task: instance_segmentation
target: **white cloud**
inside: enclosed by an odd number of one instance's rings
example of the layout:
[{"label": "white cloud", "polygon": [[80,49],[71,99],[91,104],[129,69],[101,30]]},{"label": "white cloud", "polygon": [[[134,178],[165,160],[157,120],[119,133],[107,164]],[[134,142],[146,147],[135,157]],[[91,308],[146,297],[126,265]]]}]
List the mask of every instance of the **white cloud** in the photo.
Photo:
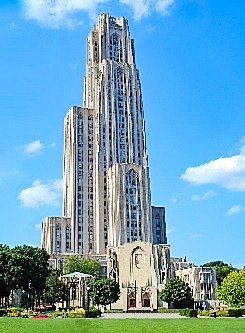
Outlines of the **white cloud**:
[{"label": "white cloud", "polygon": [[204,194],[200,195],[192,195],[192,200],[195,201],[199,201],[206,200],[215,196],[216,195],[214,191],[210,190],[212,191],[205,192]]},{"label": "white cloud", "polygon": [[195,233],[197,234],[191,234],[189,237],[189,239],[196,239],[203,238],[203,234],[199,233]]},{"label": "white cloud", "polygon": [[39,223],[34,225],[35,229],[41,230],[42,226],[42,223]]},{"label": "white cloud", "polygon": [[156,9],[160,14],[165,15],[169,15],[170,11],[170,9],[174,3],[176,1],[174,0],[159,0],[157,1],[156,2]]},{"label": "white cloud", "polygon": [[226,215],[230,216],[235,214],[239,214],[240,212],[245,211],[245,207],[243,207],[240,205],[234,205],[227,211]]},{"label": "white cloud", "polygon": [[61,26],[65,26],[72,27],[80,23],[78,19],[74,17],[74,14],[80,12],[84,11],[88,13],[90,17],[94,16],[97,6],[101,3],[109,2],[106,0],[22,0],[25,14],[27,18],[37,21],[40,25],[57,28]]},{"label": "white cloud", "polygon": [[240,149],[240,154],[229,157],[221,157],[196,167],[190,167],[186,169],[185,173],[181,175],[181,179],[189,182],[195,185],[206,184],[214,184],[230,190],[237,191],[245,191],[245,145]]},{"label": "white cloud", "polygon": [[36,140],[24,146],[24,152],[28,154],[31,154],[39,152],[44,149],[44,145],[38,140]]},{"label": "white cloud", "polygon": [[[63,27],[64,26],[73,27],[81,23],[79,19],[78,14],[85,11],[89,16],[89,17],[94,19],[99,5],[105,3],[107,3],[111,0],[22,0],[25,17],[28,19],[37,21],[40,25],[55,28]],[[133,15],[135,20],[138,20],[149,15],[154,12],[158,12],[162,15],[168,15],[172,6],[176,0],[119,0],[117,1],[128,6],[133,10]]]},{"label": "white cloud", "polygon": [[151,7],[152,0],[136,0],[138,1],[132,0],[120,0],[120,2],[127,5],[131,7],[133,11],[134,19],[137,20],[141,19],[142,17],[150,15]]},{"label": "white cloud", "polygon": [[131,7],[133,11],[134,19],[137,20],[150,15],[151,13],[155,11],[161,14],[162,15],[169,15],[170,9],[174,3],[176,1],[174,0],[120,0],[120,2],[127,5]]},{"label": "white cloud", "polygon": [[167,236],[168,236],[176,231],[176,227],[169,227],[171,228],[167,228]]},{"label": "white cloud", "polygon": [[39,207],[43,205],[57,206],[60,202],[61,192],[62,187],[61,184],[61,180],[56,180],[51,183],[47,184],[43,183],[39,180],[36,180],[32,185],[31,187],[23,189],[19,194],[18,198],[23,206],[26,207]]}]

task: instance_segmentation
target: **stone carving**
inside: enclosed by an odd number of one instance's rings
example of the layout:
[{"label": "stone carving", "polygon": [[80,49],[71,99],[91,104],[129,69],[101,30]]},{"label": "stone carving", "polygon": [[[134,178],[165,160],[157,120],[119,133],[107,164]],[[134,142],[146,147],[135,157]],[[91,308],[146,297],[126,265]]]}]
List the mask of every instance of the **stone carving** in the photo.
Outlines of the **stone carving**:
[{"label": "stone carving", "polygon": [[110,249],[109,248],[109,252],[108,269],[108,273],[111,278],[117,281],[118,279],[118,269],[117,256],[116,252],[114,248]]}]

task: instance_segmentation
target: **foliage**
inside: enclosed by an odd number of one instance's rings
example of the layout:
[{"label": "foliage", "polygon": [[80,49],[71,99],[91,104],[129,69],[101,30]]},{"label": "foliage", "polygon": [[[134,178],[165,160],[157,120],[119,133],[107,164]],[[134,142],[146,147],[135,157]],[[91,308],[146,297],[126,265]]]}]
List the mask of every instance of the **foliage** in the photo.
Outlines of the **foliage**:
[{"label": "foliage", "polygon": [[238,308],[230,308],[228,311],[229,318],[230,317],[234,317],[239,318],[237,317],[242,317],[244,313],[244,309]]},{"label": "foliage", "polygon": [[20,288],[26,291],[40,295],[45,288],[46,279],[49,274],[48,263],[49,256],[47,252],[43,249],[37,248],[30,246],[24,245],[22,246],[17,246],[11,250],[11,256],[9,264],[13,283],[16,289]]},{"label": "foliage", "polygon": [[193,307],[193,301],[191,289],[187,283],[178,278],[170,278],[166,283],[165,287],[160,293],[160,299],[163,301],[168,303],[169,305],[172,304],[174,308],[178,308],[180,309],[188,307]]},{"label": "foliage", "polygon": [[45,287],[46,279],[49,273],[48,264],[49,255],[47,253],[44,249],[37,248],[30,246],[22,245],[24,246],[17,246],[12,249],[5,245],[0,245],[0,306],[3,303],[2,300],[9,297],[11,290],[17,289],[21,289],[24,291],[23,296],[27,295],[28,301],[30,295],[34,305],[34,299],[36,295],[39,301],[41,294]]},{"label": "foliage", "polygon": [[49,275],[47,278],[46,283],[44,297],[45,303],[53,305],[57,302],[60,301],[65,301],[67,297],[68,290],[66,285],[59,279],[60,275],[61,275],[59,270],[50,270]]},{"label": "foliage", "polygon": [[7,309],[4,308],[0,308],[0,317],[6,316],[7,314]]},{"label": "foliage", "polygon": [[201,316],[210,316],[211,314],[210,310],[198,310],[198,315]]},{"label": "foliage", "polygon": [[94,276],[98,276],[99,274],[100,269],[100,265],[98,261],[93,259],[87,258],[82,258],[82,259],[78,256],[77,255],[73,255],[68,257],[65,262],[64,268],[64,272],[67,273],[79,272],[92,275]]},{"label": "foliage", "polygon": [[96,279],[92,281],[90,285],[91,289],[90,294],[95,304],[100,305],[107,305],[116,302],[119,298],[120,294],[120,290],[119,285],[116,281],[108,278],[99,278],[101,279]]},{"label": "foliage", "polygon": [[5,245],[0,244],[0,306],[3,305],[1,299],[2,299],[9,296],[11,289],[11,279],[9,266],[9,262],[11,254],[11,251],[9,247]]},{"label": "foliage", "polygon": [[158,310],[159,313],[179,313],[179,310],[181,309],[172,309],[161,307],[159,307]]},{"label": "foliage", "polygon": [[77,308],[73,311],[69,311],[67,314],[67,317],[70,318],[84,318],[85,316],[85,310],[82,308]]},{"label": "foliage", "polygon": [[216,274],[217,285],[218,283],[219,287],[226,276],[227,277],[230,272],[237,270],[237,269],[228,264],[223,262],[224,261],[214,261],[203,264],[203,267],[210,267],[215,268]]},{"label": "foliage", "polygon": [[184,316],[192,318],[197,318],[198,311],[193,309],[186,308],[184,309],[180,309],[179,313],[180,313],[181,316]]},{"label": "foliage", "polygon": [[219,299],[225,301],[227,304],[232,305],[236,305],[236,306],[240,305],[245,304],[245,270],[243,269],[239,271],[234,271],[229,274],[223,281],[220,287],[217,291],[217,295]]},{"label": "foliage", "polygon": [[89,310],[85,310],[85,317],[88,318],[92,318],[101,317],[101,311],[98,309],[94,307],[90,307]]}]

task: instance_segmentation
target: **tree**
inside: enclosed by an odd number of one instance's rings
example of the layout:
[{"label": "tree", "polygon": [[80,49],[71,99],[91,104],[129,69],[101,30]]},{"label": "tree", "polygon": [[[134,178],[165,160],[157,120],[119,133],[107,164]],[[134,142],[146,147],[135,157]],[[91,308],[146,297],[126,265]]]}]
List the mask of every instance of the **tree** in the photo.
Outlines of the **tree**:
[{"label": "tree", "polygon": [[82,258],[82,259],[78,256],[77,255],[73,255],[68,257],[65,262],[64,268],[64,272],[66,273],[70,273],[77,272],[88,274],[95,276],[98,276],[100,271],[100,265],[98,261],[93,259],[87,258]]},{"label": "tree", "polygon": [[34,306],[35,298],[39,302],[41,294],[45,288],[46,282],[46,278],[48,277],[49,273],[48,261],[49,257],[48,253],[43,249],[37,248],[30,246],[24,245],[22,246],[17,246],[11,250],[11,254],[9,262],[9,267],[12,278],[13,288],[17,289],[21,289],[28,293],[28,294],[32,299],[32,306]]},{"label": "tree", "polygon": [[168,303],[168,305],[172,304],[174,308],[185,308],[192,307],[193,305],[193,301],[192,292],[190,286],[186,283],[177,277],[178,278],[170,278],[166,283],[165,287],[160,293],[160,299],[163,301]]},{"label": "tree", "polygon": [[119,285],[115,280],[108,278],[99,278],[101,279],[96,279],[90,283],[90,285],[91,289],[90,294],[95,304],[104,306],[115,302],[119,299],[120,293],[120,289]]},{"label": "tree", "polygon": [[217,291],[217,295],[219,299],[225,301],[227,304],[232,305],[236,305],[236,306],[240,305],[245,304],[245,269],[243,269],[239,271],[235,271],[231,272],[227,277],[226,276]]},{"label": "tree", "polygon": [[215,268],[216,274],[217,285],[218,283],[219,287],[226,276],[227,277],[230,272],[237,270],[237,269],[228,264],[223,262],[224,261],[214,261],[203,264],[203,267],[210,267]]},{"label": "tree", "polygon": [[53,305],[57,302],[62,301],[62,302],[66,300],[68,291],[67,288],[66,284],[65,284],[59,279],[60,275],[61,275],[59,270],[50,270],[49,276],[47,277],[45,289],[44,298],[45,302],[49,304]]},{"label": "tree", "polygon": [[9,247],[5,245],[0,244],[0,307],[4,305],[4,300],[8,298],[9,297],[12,285],[12,279],[10,273],[9,266],[9,262],[11,254],[11,251]]}]

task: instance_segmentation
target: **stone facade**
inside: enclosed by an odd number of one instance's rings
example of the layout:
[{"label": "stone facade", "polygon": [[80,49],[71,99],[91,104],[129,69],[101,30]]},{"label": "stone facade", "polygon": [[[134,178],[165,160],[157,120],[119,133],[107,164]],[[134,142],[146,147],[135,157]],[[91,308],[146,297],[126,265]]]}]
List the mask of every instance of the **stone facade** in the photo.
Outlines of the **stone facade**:
[{"label": "stone facade", "polygon": [[216,273],[214,268],[210,267],[198,267],[191,263],[184,261],[180,258],[171,258],[171,275],[178,277],[184,281],[184,282],[188,283],[192,290],[194,300],[198,302],[198,301],[213,300],[215,299]]},{"label": "stone facade", "polygon": [[162,289],[167,280],[170,276],[170,249],[169,245],[153,245],[152,243],[140,241],[134,241],[136,242],[126,243],[117,247],[107,247],[107,272],[108,276],[116,280],[120,284],[121,294],[119,301],[112,305],[113,308],[118,309],[122,309],[125,311],[132,310],[156,310],[158,307],[158,291]]},{"label": "stone facade", "polygon": [[[71,253],[105,255],[107,246],[117,246],[127,242],[142,240],[156,244],[166,242],[166,228],[163,211],[159,215],[161,222],[157,227],[158,236],[152,229],[152,213],[156,208],[151,209],[151,199],[143,104],[139,72],[136,66],[135,58],[134,41],[131,39],[127,20],[123,18],[115,18],[107,14],[100,14],[97,23],[89,35],[87,42],[87,51],[86,74],[84,80],[84,86],[83,107],[73,106],[66,115],[64,123],[63,215],[70,219],[71,227]],[[46,232],[43,236],[42,246],[49,250],[46,246],[54,236]],[[59,249],[52,248],[53,253],[59,253]]]},{"label": "stone facade", "polygon": [[[115,18],[107,14],[101,14],[98,19],[87,40],[87,50],[86,73],[84,80],[83,106],[72,106],[64,119],[63,205],[62,217],[47,217],[42,226],[42,246],[51,255],[50,264],[55,268],[61,268],[67,256],[75,254],[80,256],[98,259],[102,265],[103,274],[116,279],[121,287],[121,299],[113,306],[126,310],[130,309],[153,310],[158,307],[158,291],[162,289],[167,279],[175,275],[185,279],[186,273],[170,263],[170,249],[167,243],[165,213],[165,208],[151,206],[151,196],[144,114],[140,77],[135,60],[134,42],[131,38],[127,20],[123,18]],[[197,283],[204,285],[201,279],[194,279],[198,271],[188,268],[189,280],[192,284],[195,295],[208,295],[198,291]]]},{"label": "stone facade", "polygon": [[71,253],[71,219],[62,217],[47,217],[42,224],[42,247],[46,249],[49,254],[58,253]]}]

